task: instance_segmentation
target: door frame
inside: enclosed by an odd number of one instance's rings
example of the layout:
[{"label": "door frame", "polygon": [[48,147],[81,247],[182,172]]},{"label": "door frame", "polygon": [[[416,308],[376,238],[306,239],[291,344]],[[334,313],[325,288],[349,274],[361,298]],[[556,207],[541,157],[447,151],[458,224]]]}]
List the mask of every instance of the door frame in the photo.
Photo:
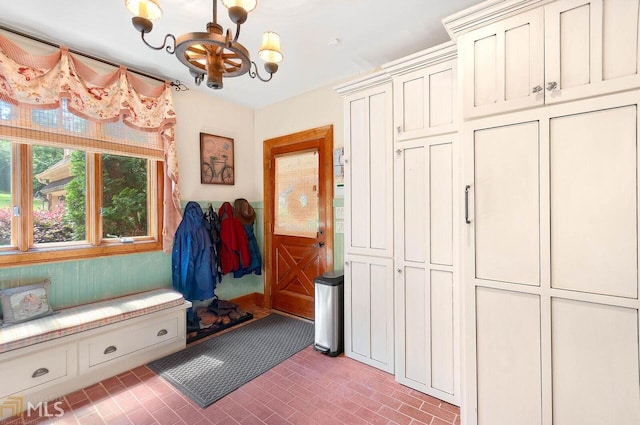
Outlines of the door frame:
[{"label": "door frame", "polygon": [[263,144],[263,176],[264,210],[263,219],[265,239],[264,256],[265,279],[264,284],[264,306],[267,310],[272,308],[272,288],[273,282],[272,247],[273,224],[271,220],[274,211],[273,198],[273,186],[269,177],[271,172],[271,153],[274,148],[298,144],[311,140],[322,139],[322,144],[331,148],[324,150],[324,156],[320,158],[320,165],[319,174],[330,177],[319,181],[319,187],[326,194],[324,203],[319,204],[320,211],[324,212],[325,222],[321,224],[325,230],[326,263],[328,271],[333,269],[334,245],[333,196],[333,124],[265,140]]}]

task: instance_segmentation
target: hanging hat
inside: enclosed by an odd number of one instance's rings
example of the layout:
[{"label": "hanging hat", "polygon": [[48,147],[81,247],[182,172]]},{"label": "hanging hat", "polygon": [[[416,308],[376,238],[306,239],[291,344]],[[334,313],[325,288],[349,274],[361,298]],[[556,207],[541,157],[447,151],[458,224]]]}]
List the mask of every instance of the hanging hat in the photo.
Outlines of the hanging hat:
[{"label": "hanging hat", "polygon": [[244,225],[250,225],[254,223],[255,219],[255,212],[253,208],[246,199],[242,198],[234,200],[234,216]]}]

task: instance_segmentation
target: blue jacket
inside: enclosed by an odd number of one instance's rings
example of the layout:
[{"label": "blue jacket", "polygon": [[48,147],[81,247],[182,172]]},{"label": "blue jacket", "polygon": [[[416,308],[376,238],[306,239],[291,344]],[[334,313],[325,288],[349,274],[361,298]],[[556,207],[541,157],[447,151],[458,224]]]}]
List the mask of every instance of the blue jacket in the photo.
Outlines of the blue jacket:
[{"label": "blue jacket", "polygon": [[214,297],[217,269],[212,257],[213,249],[209,231],[206,226],[206,222],[203,218],[203,213],[199,204],[195,202],[190,202],[186,205],[183,218],[176,231],[172,254],[172,284],[174,289],[182,293],[187,300],[202,300]]},{"label": "blue jacket", "polygon": [[250,253],[250,262],[248,266],[242,267],[238,270],[234,271],[234,278],[239,278],[247,274],[254,273],[257,275],[261,275],[262,262],[258,244],[255,236],[253,228],[253,223],[249,225],[243,225],[244,230],[247,237],[249,251]]}]

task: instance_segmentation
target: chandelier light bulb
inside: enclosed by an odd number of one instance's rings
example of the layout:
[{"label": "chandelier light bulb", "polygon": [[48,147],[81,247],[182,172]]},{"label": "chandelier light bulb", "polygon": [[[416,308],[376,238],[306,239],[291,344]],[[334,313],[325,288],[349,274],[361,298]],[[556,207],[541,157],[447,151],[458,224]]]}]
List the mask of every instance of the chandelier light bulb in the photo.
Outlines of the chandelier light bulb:
[{"label": "chandelier light bulb", "polygon": [[157,0],[125,0],[124,2],[126,7],[134,16],[146,19],[153,21],[159,19],[162,15],[162,11]]},{"label": "chandelier light bulb", "polygon": [[223,5],[228,8],[235,7],[239,7],[243,8],[246,12],[250,12],[257,7],[257,0],[222,0]]},{"label": "chandelier light bulb", "polygon": [[283,60],[283,56],[280,45],[280,37],[278,33],[272,32],[264,32],[263,38],[262,45],[258,53],[259,57],[264,61],[268,63],[278,63]]}]

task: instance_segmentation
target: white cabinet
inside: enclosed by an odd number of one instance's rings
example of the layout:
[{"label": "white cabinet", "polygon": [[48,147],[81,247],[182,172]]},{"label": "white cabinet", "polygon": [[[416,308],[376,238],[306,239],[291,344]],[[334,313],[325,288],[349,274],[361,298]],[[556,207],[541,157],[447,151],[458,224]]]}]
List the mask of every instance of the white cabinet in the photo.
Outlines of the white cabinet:
[{"label": "white cabinet", "polygon": [[393,259],[345,254],[345,354],[350,357],[390,373],[394,373],[394,325],[393,280]]},{"label": "white cabinet", "polygon": [[349,95],[344,98],[345,128],[345,253],[391,257],[393,248],[393,208],[392,175],[393,171],[392,142],[392,89],[390,81]]},{"label": "white cabinet", "polygon": [[[463,101],[464,115],[468,118],[566,101],[634,88],[640,85],[638,65],[639,0],[559,0],[465,33],[459,37],[463,66],[462,74],[464,89]],[[510,13],[513,1],[490,9],[489,18],[476,20],[481,22]]]},{"label": "white cabinet", "polygon": [[396,308],[396,377],[398,382],[453,404],[460,405],[459,382],[459,304],[457,244],[457,230],[454,226],[458,201],[454,197],[453,191],[457,177],[455,173],[455,150],[457,134],[451,134],[407,141],[396,144],[395,189],[396,202],[395,249],[396,284],[395,294]]},{"label": "white cabinet", "polygon": [[630,92],[552,106],[510,115],[511,123],[503,117],[493,117],[466,124],[464,133],[465,181],[470,186],[469,221],[464,233],[465,287],[466,401],[463,414],[470,425],[508,425],[517,417],[519,424],[549,425],[553,423],[595,425],[605,423],[631,425],[640,423],[639,321],[638,274],[639,231],[638,224],[639,163],[638,136],[640,91]]},{"label": "white cabinet", "polygon": [[467,33],[458,40],[462,58],[463,98],[463,108],[465,117],[471,117],[492,114],[507,110],[520,109],[539,105],[544,102],[544,42],[543,27],[544,17],[542,9],[536,9]]},{"label": "white cabinet", "polygon": [[[24,352],[19,356],[14,356],[11,360],[2,360],[3,378],[0,382],[0,400],[14,394],[36,391],[51,386],[61,381],[67,380],[77,375],[77,351],[75,346],[63,344],[34,352]],[[0,418],[2,418],[2,412],[0,412]]]},{"label": "white cabinet", "polygon": [[179,317],[174,316],[168,318],[156,320],[141,324],[135,327],[129,327],[112,331],[80,342],[80,352],[84,354],[81,359],[80,366],[82,373],[92,368],[115,360],[136,352],[150,349],[159,344],[166,344],[172,341],[177,341]]},{"label": "white cabinet", "polygon": [[394,371],[393,235],[393,171],[392,86],[388,77],[380,73],[337,89],[344,95],[345,133],[345,355],[391,373]]},{"label": "white cabinet", "polygon": [[[456,92],[457,72],[456,59],[448,61],[393,77],[394,93],[394,124],[396,133],[395,137],[397,141],[410,139],[455,131],[457,115],[455,94]],[[389,67],[388,71],[393,71]]]},{"label": "white cabinet", "polygon": [[[187,302],[181,305],[121,321],[13,350],[0,354],[0,362],[2,373],[0,381],[0,400],[12,396],[22,398],[24,402],[23,409],[30,402],[34,404],[59,397],[185,348],[186,335],[185,310],[191,304]],[[11,414],[8,408],[6,412],[0,411],[0,422],[4,418],[3,414]]]}]

